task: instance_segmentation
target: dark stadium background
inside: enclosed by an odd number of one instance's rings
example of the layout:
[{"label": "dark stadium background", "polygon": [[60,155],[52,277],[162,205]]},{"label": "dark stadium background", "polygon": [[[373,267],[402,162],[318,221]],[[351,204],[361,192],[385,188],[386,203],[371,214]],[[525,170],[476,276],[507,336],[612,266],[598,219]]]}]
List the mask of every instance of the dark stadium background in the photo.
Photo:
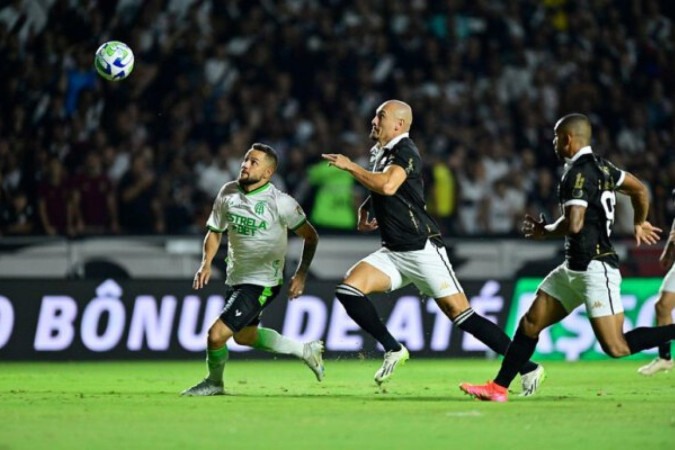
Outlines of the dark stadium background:
[{"label": "dark stadium background", "polygon": [[[652,195],[651,222],[668,230],[675,215],[671,194],[675,178],[675,34],[672,30],[675,4],[666,0],[379,1],[301,0],[270,1],[136,0],[77,2],[48,0],[44,1],[0,1],[0,301],[0,306],[24,301],[36,320],[40,295],[75,294],[82,306],[94,296],[93,290],[103,279],[147,280],[153,267],[161,267],[165,277],[152,273],[142,292],[185,279],[182,296],[197,265],[204,226],[217,188],[237,175],[241,156],[253,141],[271,144],[283,156],[275,183],[300,201],[326,243],[331,239],[347,248],[360,247],[354,230],[330,219],[352,217],[365,192],[355,185],[335,182],[318,158],[322,152],[342,152],[366,164],[370,121],[377,106],[388,97],[410,102],[414,111],[413,136],[424,156],[428,207],[442,225],[454,263],[458,270],[490,263],[497,247],[504,262],[491,273],[469,269],[459,276],[476,290],[493,278],[512,286],[523,276],[539,276],[561,257],[555,248],[526,243],[518,237],[519,219],[526,212],[557,217],[555,187],[561,168],[552,151],[552,127],[557,117],[573,111],[587,114],[594,124],[594,150],[642,178]],[[635,249],[630,238],[632,218],[629,201],[618,199],[616,235],[625,277],[663,276],[656,262],[661,248]],[[103,81],[93,70],[93,54],[100,44],[112,39],[126,42],[136,54],[135,69],[129,78],[117,83]],[[362,254],[356,251],[337,262],[317,257],[317,284],[333,281]],[[141,196],[126,202],[120,192],[140,179],[148,180]],[[67,214],[78,210],[85,219],[80,228],[68,223]],[[94,181],[102,190],[103,196],[88,194]],[[50,227],[39,218],[41,206],[49,218]],[[335,214],[324,217],[320,207],[328,205]],[[139,252],[126,250],[132,237]],[[125,259],[139,269],[113,261]],[[74,192],[80,193],[82,203],[74,203]]]}]

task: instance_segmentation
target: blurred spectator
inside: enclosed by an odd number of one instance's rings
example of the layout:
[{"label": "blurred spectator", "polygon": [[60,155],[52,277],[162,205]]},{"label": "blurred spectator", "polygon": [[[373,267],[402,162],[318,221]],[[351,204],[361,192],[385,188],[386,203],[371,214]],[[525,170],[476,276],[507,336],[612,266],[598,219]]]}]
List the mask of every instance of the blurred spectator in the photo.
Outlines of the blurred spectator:
[{"label": "blurred spectator", "polygon": [[37,191],[37,207],[38,217],[43,230],[47,235],[52,236],[58,235],[65,236],[74,236],[75,232],[75,218],[71,196],[71,189],[67,178],[67,174],[60,160],[56,157],[51,157],[47,162],[47,166],[44,179],[39,183]]},{"label": "blurred spectator", "polygon": [[117,200],[115,190],[110,180],[103,171],[101,156],[95,151],[91,151],[87,154],[83,168],[71,177],[71,183],[73,199],[73,207],[75,219],[75,227],[78,234],[103,234],[107,232],[119,233],[119,226],[117,210]]},{"label": "blurred spectator", "polygon": [[18,236],[34,234],[36,230],[35,213],[33,206],[29,202],[27,194],[22,191],[16,191],[5,196],[0,196],[0,234],[10,236]]},{"label": "blurred spectator", "polygon": [[483,214],[486,218],[487,232],[500,235],[515,234],[518,230],[518,226],[524,214],[525,200],[522,196],[522,191],[516,189],[510,188],[506,178],[501,178],[495,181],[491,195],[486,197],[482,205],[481,205],[484,210]]},{"label": "blurred spectator", "polygon": [[212,198],[215,198],[224,184],[234,179],[238,176],[238,172],[234,174],[230,173],[229,163],[232,152],[230,148],[226,143],[219,147],[218,153],[212,158],[208,147],[202,150],[205,154],[205,161],[211,160],[209,164],[203,164],[202,168],[197,170],[198,179],[197,182],[198,187]]},{"label": "blurred spectator", "polygon": [[481,161],[474,160],[468,163],[469,167],[467,173],[458,175],[459,193],[459,221],[462,233],[467,235],[484,233],[486,229],[484,210],[481,206],[489,196],[489,184],[486,178],[485,168]]},{"label": "blurred spectator", "polygon": [[617,137],[617,145],[620,150],[632,156],[637,156],[645,151],[646,143],[646,122],[644,114],[640,111],[636,109],[629,112],[628,121],[620,130]]},{"label": "blurred spectator", "polygon": [[154,171],[150,166],[147,153],[138,153],[132,159],[130,168],[122,177],[119,183],[117,194],[119,202],[119,220],[123,231],[129,234],[139,234],[160,233],[164,232],[164,220],[160,202],[157,193],[157,183]]},{"label": "blurred spectator", "polygon": [[451,164],[438,157],[433,159],[431,165],[425,178],[425,186],[427,190],[427,207],[429,212],[439,224],[442,234],[449,236],[457,235],[455,220],[457,205],[457,181]]},{"label": "blurred spectator", "polygon": [[96,72],[91,63],[91,55],[86,48],[80,48],[77,52],[73,61],[69,63],[72,67],[68,68],[61,82],[63,85],[60,89],[65,92],[65,112],[67,116],[71,116],[77,109],[81,91],[85,89],[93,89],[97,80]]},{"label": "blurred spectator", "polygon": [[[446,185],[447,171],[435,161],[448,161],[456,148],[465,148],[468,160],[450,169],[457,182],[459,234],[490,234],[487,211],[479,212],[475,205],[494,203],[496,180],[519,171],[528,206],[541,202],[549,212],[552,185],[545,178],[559,179],[558,164],[551,148],[553,119],[575,110],[591,117],[595,133],[594,148],[615,160],[624,155],[622,168],[643,175],[653,194],[654,225],[669,227],[664,213],[673,178],[669,171],[675,152],[675,49],[672,26],[675,3],[669,0],[575,2],[571,1],[468,1],[358,2],[351,0],[286,0],[261,2],[198,0],[92,2],[11,0],[0,3],[0,167],[5,188],[24,191],[33,205],[46,168],[41,161],[49,155],[58,157],[66,167],[78,167],[91,149],[102,155],[102,169],[118,192],[134,193],[129,175],[132,156],[144,151],[156,179],[119,210],[124,233],[202,232],[203,191],[212,192],[239,171],[239,160],[250,141],[272,144],[285,157],[273,183],[310,203],[315,193],[304,180],[317,155],[345,142],[363,155],[370,144],[364,140],[373,109],[386,98],[399,98],[411,104],[416,113],[413,136],[426,158],[435,194]],[[102,80],[92,70],[92,57],[100,44],[112,39],[124,40],[134,50],[137,65],[128,80],[113,83]],[[189,182],[165,179],[179,159]],[[475,163],[482,166],[487,180],[479,180]],[[440,195],[434,208],[449,205]]]},{"label": "blurred spectator", "polygon": [[528,213],[534,217],[538,217],[539,214],[544,214],[548,221],[551,222],[560,215],[560,210],[557,196],[556,187],[557,181],[554,180],[550,171],[545,169],[539,169],[537,178],[534,184],[534,188],[531,192],[527,200],[527,207]]},{"label": "blurred spectator", "polygon": [[194,208],[195,208],[193,198],[196,194],[191,172],[182,159],[178,158],[174,158],[168,171],[161,176],[159,184],[159,190],[158,195],[163,213],[163,221],[165,225],[165,232],[171,234],[183,234],[191,231],[198,232],[203,229],[203,225],[197,228],[193,229],[192,217]]},{"label": "blurred spectator", "polygon": [[313,204],[310,211],[310,220],[318,229],[341,230],[354,230],[356,226],[356,212],[359,205],[359,200],[356,196],[356,191],[354,179],[349,173],[331,166],[322,161],[316,163],[308,168],[307,173],[308,182],[315,194]]}]

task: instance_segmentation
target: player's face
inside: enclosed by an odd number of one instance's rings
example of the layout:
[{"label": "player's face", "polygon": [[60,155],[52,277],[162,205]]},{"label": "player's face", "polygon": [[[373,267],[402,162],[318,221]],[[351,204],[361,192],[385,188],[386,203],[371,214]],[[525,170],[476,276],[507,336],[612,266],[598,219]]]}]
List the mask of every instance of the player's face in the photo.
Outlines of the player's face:
[{"label": "player's face", "polygon": [[554,129],[554,135],[553,144],[556,155],[560,161],[563,161],[565,157],[566,147],[568,146],[563,143],[567,140],[565,136],[561,136],[558,129]]},{"label": "player's face", "polygon": [[250,149],[245,156],[240,169],[238,181],[244,185],[249,185],[257,183],[263,179],[268,180],[271,176],[273,171],[271,169],[270,164],[265,153],[254,149]]},{"label": "player's face", "polygon": [[373,140],[383,145],[385,144],[395,137],[397,122],[392,112],[386,108],[386,104],[383,104],[377,109],[374,117],[371,122],[371,131],[369,137]]}]

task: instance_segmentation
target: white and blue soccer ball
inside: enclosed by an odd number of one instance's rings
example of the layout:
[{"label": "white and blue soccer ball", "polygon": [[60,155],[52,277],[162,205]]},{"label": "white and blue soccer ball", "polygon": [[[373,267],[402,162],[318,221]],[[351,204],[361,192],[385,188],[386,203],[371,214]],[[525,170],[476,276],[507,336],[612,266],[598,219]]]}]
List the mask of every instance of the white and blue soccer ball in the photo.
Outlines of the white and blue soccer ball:
[{"label": "white and blue soccer ball", "polygon": [[94,64],[97,71],[105,80],[118,81],[127,78],[134,68],[134,56],[132,51],[125,43],[118,41],[110,41],[101,45],[96,52]]}]

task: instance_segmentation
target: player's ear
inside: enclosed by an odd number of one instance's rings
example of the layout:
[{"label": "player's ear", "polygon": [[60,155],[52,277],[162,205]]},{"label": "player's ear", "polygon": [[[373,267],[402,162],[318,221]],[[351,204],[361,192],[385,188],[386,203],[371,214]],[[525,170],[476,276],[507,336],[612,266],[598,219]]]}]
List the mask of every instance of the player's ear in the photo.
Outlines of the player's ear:
[{"label": "player's ear", "polygon": [[562,141],[561,143],[565,146],[570,144],[572,140],[573,136],[571,132],[567,131],[565,131],[561,136]]},{"label": "player's ear", "polygon": [[265,174],[267,179],[271,179],[275,171],[275,168],[273,164],[268,164],[268,165],[265,169]]}]

